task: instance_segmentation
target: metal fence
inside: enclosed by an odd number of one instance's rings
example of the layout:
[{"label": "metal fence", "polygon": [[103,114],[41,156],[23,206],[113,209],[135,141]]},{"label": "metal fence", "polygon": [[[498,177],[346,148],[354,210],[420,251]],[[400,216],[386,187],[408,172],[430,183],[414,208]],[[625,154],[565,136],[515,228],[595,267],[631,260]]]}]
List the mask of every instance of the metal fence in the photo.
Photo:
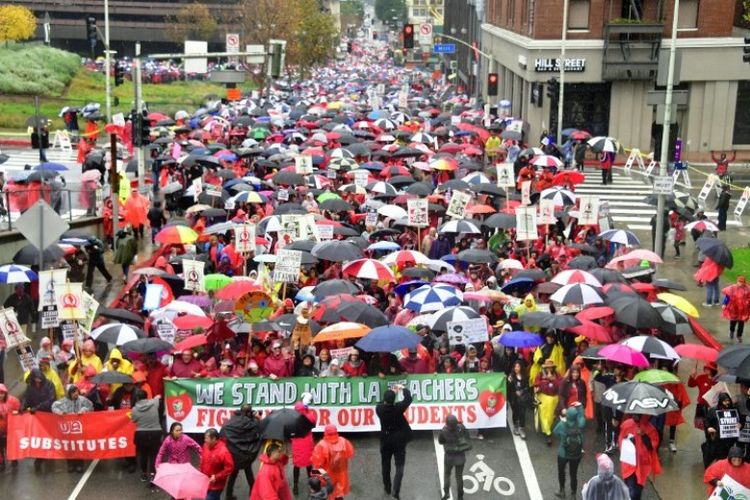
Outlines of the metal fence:
[{"label": "metal fence", "polygon": [[86,217],[96,217],[102,214],[104,193],[102,187],[95,190],[72,187],[58,188],[42,187],[44,188],[20,189],[4,190],[0,199],[0,232],[16,230],[15,223],[21,215],[35,204],[38,200],[42,199],[46,202],[65,220],[69,222]]}]

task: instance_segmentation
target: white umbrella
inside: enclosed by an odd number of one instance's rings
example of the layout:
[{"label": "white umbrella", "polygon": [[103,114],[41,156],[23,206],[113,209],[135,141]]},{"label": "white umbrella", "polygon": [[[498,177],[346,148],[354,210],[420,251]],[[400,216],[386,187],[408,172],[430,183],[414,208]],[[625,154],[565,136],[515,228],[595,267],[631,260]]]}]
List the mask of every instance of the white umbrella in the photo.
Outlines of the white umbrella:
[{"label": "white umbrella", "polygon": [[394,219],[398,219],[408,217],[407,211],[401,207],[396,205],[385,205],[377,209],[377,214]]}]

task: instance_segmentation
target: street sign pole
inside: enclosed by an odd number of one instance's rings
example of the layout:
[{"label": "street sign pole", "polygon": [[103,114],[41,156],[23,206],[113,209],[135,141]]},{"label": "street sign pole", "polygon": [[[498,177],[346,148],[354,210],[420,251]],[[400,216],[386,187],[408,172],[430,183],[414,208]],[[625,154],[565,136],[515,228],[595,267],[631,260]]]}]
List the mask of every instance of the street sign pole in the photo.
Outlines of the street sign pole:
[{"label": "street sign pole", "polygon": [[[120,177],[117,171],[117,134],[110,134],[110,154],[111,158],[110,165],[110,182],[111,190],[112,212],[113,227],[112,232],[113,249],[116,250],[117,246],[117,232],[119,228],[119,187]],[[105,235],[105,242],[106,240],[106,233]]]},{"label": "street sign pole", "polygon": [[105,47],[105,62],[106,68],[105,75],[106,105],[106,114],[107,122],[111,123],[112,119],[111,106],[111,83],[110,72],[112,71],[111,64],[110,39],[109,4],[109,0],[104,0],[104,7],[105,29],[104,37],[105,37],[104,43]]},{"label": "street sign pole", "polygon": [[[142,96],[142,81],[140,53],[141,49],[140,42],[137,42],[135,46],[135,57],[133,61],[133,66],[134,74],[133,74],[135,106],[137,116],[142,116],[143,107]],[[142,143],[136,147],[137,171],[139,191],[145,193],[145,155]],[[154,189],[158,188],[158,182],[155,182]]]},{"label": "street sign pole", "polygon": [[558,108],[557,113],[557,122],[556,141],[558,145],[562,144],[563,117],[564,99],[565,73],[566,42],[567,36],[568,11],[569,5],[569,0],[564,0],[563,9],[562,29],[561,38],[561,55],[559,65],[560,72],[559,93],[557,101]]},{"label": "street sign pole", "polygon": [[[674,7],[671,40],[669,56],[669,62],[664,114],[664,119],[661,142],[661,149],[659,171],[660,176],[664,177],[667,176],[668,171],[667,167],[672,106],[674,79],[676,45],[679,11],[679,0],[675,0]],[[657,200],[657,206],[656,223],[654,243],[654,250],[657,255],[661,256],[664,251],[663,245],[664,223],[665,198],[663,194],[659,194]]]}]

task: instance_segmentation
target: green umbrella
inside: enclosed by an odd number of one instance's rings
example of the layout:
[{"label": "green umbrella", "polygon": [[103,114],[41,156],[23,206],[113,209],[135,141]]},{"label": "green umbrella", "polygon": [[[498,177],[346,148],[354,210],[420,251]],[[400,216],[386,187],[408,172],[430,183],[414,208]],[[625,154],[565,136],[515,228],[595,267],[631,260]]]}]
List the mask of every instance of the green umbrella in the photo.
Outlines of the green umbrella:
[{"label": "green umbrella", "polygon": [[252,138],[257,140],[258,139],[265,139],[269,134],[270,136],[270,132],[269,130],[265,128],[260,127],[252,130]]},{"label": "green umbrella", "polygon": [[341,197],[335,193],[331,192],[324,192],[318,196],[317,201],[320,203],[324,202],[324,201],[336,199],[341,199]]},{"label": "green umbrella", "polygon": [[204,285],[207,290],[218,290],[223,288],[233,281],[232,279],[224,274],[215,273],[211,274],[205,275],[204,280]]},{"label": "green umbrella", "polygon": [[648,369],[635,374],[634,381],[645,382],[653,384],[661,384],[679,382],[680,380],[677,376],[670,372],[658,369]]}]

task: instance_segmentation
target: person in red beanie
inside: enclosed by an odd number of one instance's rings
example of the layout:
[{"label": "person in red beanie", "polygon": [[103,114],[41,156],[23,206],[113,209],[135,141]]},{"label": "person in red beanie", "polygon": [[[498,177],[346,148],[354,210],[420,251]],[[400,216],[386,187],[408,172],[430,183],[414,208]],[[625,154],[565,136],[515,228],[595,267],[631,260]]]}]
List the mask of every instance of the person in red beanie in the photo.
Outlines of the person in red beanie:
[{"label": "person in red beanie", "polygon": [[206,500],[219,500],[224,489],[229,475],[233,472],[234,466],[233,458],[224,442],[219,439],[219,432],[214,428],[210,428],[205,433],[205,439],[202,452],[200,464],[200,471],[204,474],[209,477],[209,485],[206,497]]},{"label": "person in red beanie", "polygon": [[343,499],[350,491],[350,486],[348,470],[349,461],[354,455],[354,449],[350,441],[340,436],[335,425],[330,424],[325,427],[324,438],[317,443],[313,451],[312,458],[313,465],[319,469],[324,469],[329,475],[334,485],[334,489],[328,498],[331,500]]}]

